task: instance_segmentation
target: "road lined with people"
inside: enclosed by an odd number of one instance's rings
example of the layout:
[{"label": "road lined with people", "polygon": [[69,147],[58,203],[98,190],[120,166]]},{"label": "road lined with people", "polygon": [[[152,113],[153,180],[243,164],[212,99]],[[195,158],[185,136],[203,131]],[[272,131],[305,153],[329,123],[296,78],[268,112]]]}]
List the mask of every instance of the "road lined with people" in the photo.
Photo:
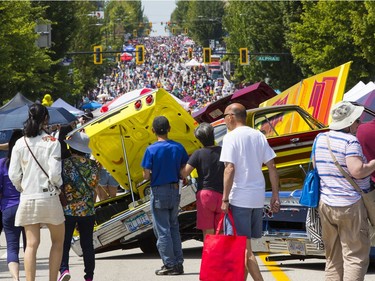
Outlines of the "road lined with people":
[{"label": "road lined with people", "polygon": [[[143,64],[137,65],[134,60],[119,61],[116,66],[111,69],[110,73],[104,73],[102,77],[99,77],[97,87],[88,92],[83,99],[81,106],[92,101],[96,100],[104,104],[109,100],[120,96],[137,89],[150,88],[163,88],[183,101],[187,103],[188,110],[194,111],[226,95],[233,93],[235,86],[224,78],[221,70],[217,70],[220,74],[218,77],[208,66],[202,63],[202,48],[194,43],[192,40],[184,36],[172,36],[170,37],[154,37],[140,38],[129,41],[124,44],[124,50],[131,48],[138,44],[144,45],[146,52],[145,60]],[[189,47],[193,50],[191,59],[189,59],[188,53]]]}]

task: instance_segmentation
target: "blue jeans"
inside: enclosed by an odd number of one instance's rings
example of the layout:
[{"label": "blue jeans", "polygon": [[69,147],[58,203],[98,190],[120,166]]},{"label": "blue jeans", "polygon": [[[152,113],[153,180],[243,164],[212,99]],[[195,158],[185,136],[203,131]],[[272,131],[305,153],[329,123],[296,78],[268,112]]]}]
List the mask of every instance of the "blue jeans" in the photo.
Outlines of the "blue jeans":
[{"label": "blue jeans", "polygon": [[7,263],[14,262],[19,263],[19,250],[20,236],[22,231],[23,237],[23,244],[24,250],[26,247],[26,242],[25,235],[23,227],[18,227],[14,226],[15,222],[15,216],[19,205],[16,205],[5,209],[2,213],[2,222],[6,238],[7,246]]},{"label": "blue jeans", "polygon": [[85,216],[81,217],[77,216],[65,216],[65,233],[63,255],[61,264],[60,269],[60,273],[62,273],[66,270],[69,270],[69,253],[71,245],[72,236],[76,225],[78,225],[78,229],[80,234],[80,244],[82,249],[83,255],[84,265],[85,279],[93,278],[95,266],[95,256],[93,242],[93,232],[95,220],[95,216]]},{"label": "blue jeans", "polygon": [[178,216],[180,199],[178,184],[165,184],[167,185],[156,186],[152,187],[151,200],[151,210],[153,217],[153,222],[154,232],[157,239],[157,247],[160,255],[165,266],[170,267],[183,263],[183,259],[182,246],[179,228]]}]

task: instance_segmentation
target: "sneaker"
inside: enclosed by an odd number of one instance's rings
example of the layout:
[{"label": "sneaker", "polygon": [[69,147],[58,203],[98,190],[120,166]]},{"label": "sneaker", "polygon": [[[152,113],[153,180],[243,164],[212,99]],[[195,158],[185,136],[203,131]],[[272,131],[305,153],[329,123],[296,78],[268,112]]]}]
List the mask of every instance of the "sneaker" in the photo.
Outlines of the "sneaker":
[{"label": "sneaker", "polygon": [[169,275],[182,275],[184,272],[183,265],[181,264],[176,264],[178,265],[174,266],[172,271],[167,274]]},{"label": "sneaker", "polygon": [[58,279],[58,281],[68,281],[72,278],[71,277],[69,270],[64,270],[66,271],[63,271]]},{"label": "sneaker", "polygon": [[174,267],[168,267],[164,265],[161,268],[161,269],[156,270],[155,273],[157,275],[169,275],[169,273],[173,271]]},{"label": "sneaker", "polygon": [[90,278],[86,278],[88,279],[85,279],[85,281],[92,281],[94,280]]}]

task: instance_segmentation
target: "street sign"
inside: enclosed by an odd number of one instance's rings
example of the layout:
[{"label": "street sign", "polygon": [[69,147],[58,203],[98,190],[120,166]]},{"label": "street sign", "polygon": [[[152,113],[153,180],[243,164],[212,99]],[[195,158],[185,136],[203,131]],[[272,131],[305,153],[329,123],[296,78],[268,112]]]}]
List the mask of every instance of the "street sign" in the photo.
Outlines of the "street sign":
[{"label": "street sign", "polygon": [[280,56],[257,56],[256,59],[258,61],[266,61],[273,62],[280,61]]}]

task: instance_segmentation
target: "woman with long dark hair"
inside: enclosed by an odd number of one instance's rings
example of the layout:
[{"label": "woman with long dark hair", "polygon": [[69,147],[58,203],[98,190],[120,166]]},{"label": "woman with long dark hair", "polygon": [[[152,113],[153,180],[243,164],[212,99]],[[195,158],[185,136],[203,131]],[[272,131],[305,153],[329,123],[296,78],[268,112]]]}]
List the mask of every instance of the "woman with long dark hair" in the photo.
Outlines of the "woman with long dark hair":
[{"label": "woman with long dark hair", "polygon": [[49,116],[47,108],[40,104],[34,104],[29,107],[28,118],[24,125],[24,137],[18,140],[13,149],[9,169],[9,178],[17,189],[21,193],[19,206],[16,214],[15,225],[25,227],[27,243],[24,259],[25,272],[27,281],[35,281],[36,271],[36,255],[40,242],[40,230],[41,226],[46,225],[49,229],[52,242],[49,259],[49,281],[56,281],[60,264],[61,263],[65,229],[63,209],[59,199],[59,192],[58,187],[62,186],[61,165],[61,147],[59,141],[55,138],[47,134],[45,130],[48,124]]}]

